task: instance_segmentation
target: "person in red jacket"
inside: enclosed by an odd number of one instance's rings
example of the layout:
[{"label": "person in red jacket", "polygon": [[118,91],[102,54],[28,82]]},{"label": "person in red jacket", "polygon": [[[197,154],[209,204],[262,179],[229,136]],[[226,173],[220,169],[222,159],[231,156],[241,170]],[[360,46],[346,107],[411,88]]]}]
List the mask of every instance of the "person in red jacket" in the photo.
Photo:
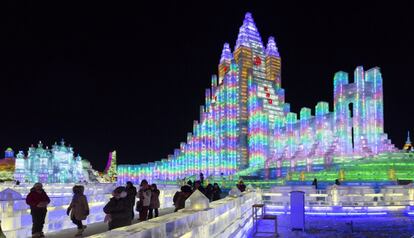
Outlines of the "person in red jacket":
[{"label": "person in red jacket", "polygon": [[50,200],[48,196],[44,190],[43,191],[43,187],[41,183],[36,183],[30,191],[26,198],[26,203],[30,206],[33,225],[32,226],[32,237],[45,237],[43,233],[43,228],[47,211],[47,206],[50,202]]}]

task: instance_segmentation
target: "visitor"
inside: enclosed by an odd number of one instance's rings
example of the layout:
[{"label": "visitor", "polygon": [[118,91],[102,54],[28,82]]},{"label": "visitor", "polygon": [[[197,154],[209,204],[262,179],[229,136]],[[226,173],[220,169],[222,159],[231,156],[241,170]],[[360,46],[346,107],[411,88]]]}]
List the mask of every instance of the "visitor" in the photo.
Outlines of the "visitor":
[{"label": "visitor", "polygon": [[[148,219],[150,219],[159,215],[158,210],[160,206],[160,199],[159,201],[160,190],[157,189],[157,185],[156,184],[152,184],[151,187],[151,199],[149,209]],[[155,215],[154,217],[153,215],[154,215],[153,212],[154,210]]]},{"label": "visitor", "polygon": [[174,212],[176,212],[181,209],[185,208],[185,202],[188,197],[192,194],[192,190],[190,186],[189,185],[185,185],[181,187],[181,191],[177,191],[174,196],[173,199],[173,201],[175,208]]},{"label": "visitor", "polygon": [[244,180],[240,180],[238,184],[237,183],[237,188],[242,192],[244,192],[246,190],[246,186],[243,181]]},{"label": "visitor", "polygon": [[82,236],[83,231],[86,229],[86,226],[82,224],[82,220],[86,220],[86,219],[89,214],[89,208],[87,199],[85,195],[84,194],[84,187],[80,185],[75,185],[73,188],[73,192],[74,194],[71,202],[68,208],[67,209],[67,214],[71,219],[73,223],[78,226],[77,227],[78,231],[75,236]]},{"label": "visitor", "polygon": [[192,188],[193,188],[193,184],[192,180],[190,180],[187,182],[187,186],[188,185]]},{"label": "visitor", "polygon": [[144,221],[147,220],[149,207],[151,200],[151,190],[147,180],[143,179],[141,182],[139,191],[137,195],[137,198],[139,198],[139,200],[137,204],[139,213],[139,219],[140,221]]},{"label": "visitor", "polygon": [[32,237],[44,237],[43,228],[47,211],[47,206],[50,202],[50,199],[46,193],[43,189],[43,185],[40,183],[35,183],[33,187],[30,191],[26,198],[26,203],[30,206],[33,225],[32,226]]},{"label": "visitor", "polygon": [[130,202],[127,198],[127,193],[125,187],[119,186],[112,192],[112,196],[113,196],[103,209],[103,210],[106,215],[104,221],[108,223],[108,229],[110,230],[121,227],[131,225]]},{"label": "visitor", "polygon": [[127,199],[130,201],[131,219],[131,222],[134,218],[134,212],[135,198],[137,194],[137,190],[136,188],[131,181],[128,181],[126,184]]},{"label": "visitor", "polygon": [[205,190],[203,186],[202,185],[202,184],[200,180],[198,180],[194,182],[194,185],[193,192],[197,190],[199,190],[201,193],[205,194]]},{"label": "visitor", "polygon": [[208,198],[210,202],[213,200],[213,185],[209,183],[206,187],[205,194],[207,198]]},{"label": "visitor", "polygon": [[217,201],[217,200],[221,199],[221,192],[222,192],[218,184],[216,183],[214,183],[213,188],[213,194],[212,199],[213,201]]},{"label": "visitor", "polygon": [[312,183],[312,186],[315,186],[315,189],[319,189],[317,188],[318,184],[317,180],[315,177]]},{"label": "visitor", "polygon": [[339,186],[340,184],[340,183],[339,179],[336,179],[335,181],[335,185]]},{"label": "visitor", "polygon": [[203,187],[204,184],[204,174],[202,173],[199,174],[200,180],[200,182]]}]

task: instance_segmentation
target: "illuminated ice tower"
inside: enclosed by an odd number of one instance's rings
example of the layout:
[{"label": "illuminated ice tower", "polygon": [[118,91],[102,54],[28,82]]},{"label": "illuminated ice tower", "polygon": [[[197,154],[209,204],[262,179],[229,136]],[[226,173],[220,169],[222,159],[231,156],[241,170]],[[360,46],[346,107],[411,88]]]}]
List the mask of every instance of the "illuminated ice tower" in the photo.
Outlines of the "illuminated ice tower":
[{"label": "illuminated ice tower", "polygon": [[410,138],[410,134],[408,130],[407,135],[407,139],[403,147],[403,150],[410,151],[411,149],[411,151],[413,150],[413,146],[412,146]]},{"label": "illuminated ice tower", "polygon": [[299,163],[309,166],[315,161],[323,161],[327,166],[338,156],[346,156],[352,158],[356,156],[369,156],[384,152],[396,150],[383,130],[383,108],[382,79],[379,67],[364,71],[362,67],[357,67],[354,74],[354,82],[349,82],[347,72],[337,72],[334,77],[334,111],[330,112],[328,102],[318,102],[313,113],[311,108],[304,107],[297,113],[291,112],[289,103],[285,103],[285,92],[281,84],[281,57],[274,37],[269,37],[266,46],[263,42],[251,14],[247,12],[239,32],[233,53],[229,44],[225,42],[218,65],[218,76],[212,75],[211,88],[205,91],[205,105],[200,107],[200,119],[193,124],[193,131],[187,134],[187,141],[181,143],[174,153],[157,162],[138,165],[118,165],[119,181],[138,181],[143,178],[165,180],[174,180],[202,173],[206,176],[230,175],[242,170],[249,171],[271,167],[289,166],[294,167]]},{"label": "illuminated ice tower", "polygon": [[109,181],[107,182],[114,182],[116,181],[117,173],[116,151],[114,151],[109,153],[109,156],[106,167],[105,168],[104,173],[107,177]]},{"label": "illuminated ice tower", "polygon": [[365,153],[377,153],[384,150],[383,146],[383,98],[382,77],[379,68],[374,68],[364,72],[363,67],[357,67],[354,73],[354,83],[348,83],[348,75],[344,72],[337,72],[334,79],[334,108],[335,130],[339,139],[339,151],[344,154],[349,154],[353,152],[360,154]]}]

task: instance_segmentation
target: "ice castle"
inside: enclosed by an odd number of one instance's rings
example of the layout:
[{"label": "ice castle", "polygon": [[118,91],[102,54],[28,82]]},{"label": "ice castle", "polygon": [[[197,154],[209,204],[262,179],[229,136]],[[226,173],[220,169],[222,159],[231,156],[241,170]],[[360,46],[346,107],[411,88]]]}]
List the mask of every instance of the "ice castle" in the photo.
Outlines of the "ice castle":
[{"label": "ice castle", "polygon": [[77,183],[86,179],[83,167],[82,159],[78,154],[75,158],[73,148],[70,146],[66,146],[64,141],[62,140],[60,144],[55,143],[50,150],[48,147],[44,148],[42,142],[39,142],[37,147],[30,146],[26,157],[22,150],[16,155],[14,176],[16,181],[31,183],[37,182],[48,183]]},{"label": "ice castle", "polygon": [[211,88],[205,91],[205,105],[201,106],[199,121],[194,121],[193,131],[187,135],[187,141],[180,144],[180,148],[175,150],[173,154],[156,162],[137,165],[119,165],[118,170],[119,182],[135,181],[139,178],[166,180],[173,180],[201,173],[208,176],[230,175],[248,169],[287,165],[293,167],[299,162],[311,164],[316,160],[321,161],[325,164],[331,164],[333,156],[361,156],[368,157],[384,152],[396,151],[384,131],[383,100],[383,84],[380,69],[375,67],[366,71],[360,66],[355,69],[352,83],[347,72],[337,72],[333,78],[334,90],[333,112],[329,112],[329,103],[320,101],[312,114],[312,108],[302,108],[299,113],[291,112],[289,103],[285,102],[285,92],[281,84],[281,58],[274,37],[269,37],[265,47],[251,14],[247,13],[241,26],[233,53],[229,44],[225,42],[218,67],[218,76],[212,75]]}]

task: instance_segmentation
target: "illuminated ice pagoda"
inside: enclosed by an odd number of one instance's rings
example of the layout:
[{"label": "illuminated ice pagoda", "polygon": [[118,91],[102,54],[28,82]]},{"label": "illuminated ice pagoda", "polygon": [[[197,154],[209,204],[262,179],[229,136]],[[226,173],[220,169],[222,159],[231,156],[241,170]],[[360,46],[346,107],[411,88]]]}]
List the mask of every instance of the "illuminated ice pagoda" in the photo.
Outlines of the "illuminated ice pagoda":
[{"label": "illuminated ice pagoda", "polygon": [[6,149],[4,158],[2,159],[0,159],[0,181],[12,181],[13,179],[14,172],[15,168],[15,160],[14,151],[10,147]]},{"label": "illuminated ice pagoda", "polygon": [[218,76],[212,75],[211,88],[205,91],[205,105],[201,106],[199,120],[194,122],[192,132],[187,134],[187,141],[181,143],[179,148],[166,158],[152,163],[136,165],[118,165],[118,181],[123,182],[127,180],[135,181],[141,178],[165,180],[172,180],[202,173],[207,176],[230,175],[248,168],[263,168],[271,166],[279,167],[286,163],[294,167],[296,162],[305,160],[310,165],[314,159],[323,160],[325,164],[329,164],[334,156],[367,157],[396,150],[384,132],[383,101],[383,86],[381,72],[377,66],[366,71],[360,66],[355,69],[352,77],[342,71],[335,73],[333,80],[334,88],[333,112],[329,112],[329,102],[318,102],[314,109],[303,107],[299,113],[291,112],[289,103],[285,103],[285,91],[281,85],[281,58],[274,37],[269,37],[265,46],[251,15],[247,13],[240,29],[233,53],[229,44],[225,42],[218,67]]},{"label": "illuminated ice pagoda", "polygon": [[84,175],[82,159],[78,154],[75,158],[73,148],[70,146],[66,146],[64,141],[62,140],[60,144],[55,143],[50,150],[47,146],[45,149],[40,141],[37,147],[31,146],[28,151],[27,158],[21,150],[16,156],[15,173],[15,180],[32,183],[36,182],[49,183],[74,183],[85,180]]}]

